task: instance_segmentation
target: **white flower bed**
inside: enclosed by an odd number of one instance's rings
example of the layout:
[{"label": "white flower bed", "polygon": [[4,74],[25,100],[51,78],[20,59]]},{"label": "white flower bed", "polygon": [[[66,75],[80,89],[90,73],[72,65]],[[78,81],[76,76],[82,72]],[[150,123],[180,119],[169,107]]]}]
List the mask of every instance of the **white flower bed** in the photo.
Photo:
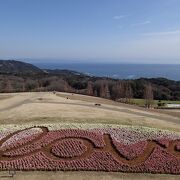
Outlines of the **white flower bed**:
[{"label": "white flower bed", "polygon": [[[180,133],[167,130],[163,130],[154,128],[151,128],[139,126],[116,125],[112,124],[91,124],[71,123],[63,123],[57,124],[43,124],[39,125],[42,126],[47,127],[50,131],[54,130],[65,129],[84,129],[92,131],[97,130],[102,134],[106,133],[110,134],[112,138],[116,139],[116,140],[125,144],[129,144],[138,142],[139,140],[143,141],[149,139],[149,140],[158,139],[169,139],[171,140],[180,139]],[[35,125],[31,124],[26,124],[24,125],[1,125],[0,128],[0,139],[1,139],[12,132],[32,127]],[[28,132],[17,134],[12,138],[17,141],[21,139],[21,138],[25,138],[41,131],[41,129],[39,128],[33,128],[28,131]],[[13,140],[9,139],[3,146],[9,144]]]},{"label": "white flower bed", "polygon": [[15,131],[9,130],[5,130],[1,132],[0,133],[0,141],[7,136],[14,132]]},{"label": "white flower bed", "polygon": [[35,135],[43,132],[42,131],[40,128],[33,128],[31,129],[25,130],[18,133],[14,135],[2,144],[0,148],[3,148],[15,143],[16,141],[17,143],[23,139],[25,139],[32,136],[33,135]]},{"label": "white flower bed", "polygon": [[158,130],[156,130],[146,129],[146,131],[136,128],[129,128],[131,129],[125,128],[104,128],[102,129],[92,129],[91,131],[99,132],[102,134],[110,134],[112,138],[124,144],[129,144],[136,143],[140,141],[153,140],[162,139],[166,139],[173,140],[180,139],[180,135],[176,134],[172,132],[169,132],[156,129]]}]

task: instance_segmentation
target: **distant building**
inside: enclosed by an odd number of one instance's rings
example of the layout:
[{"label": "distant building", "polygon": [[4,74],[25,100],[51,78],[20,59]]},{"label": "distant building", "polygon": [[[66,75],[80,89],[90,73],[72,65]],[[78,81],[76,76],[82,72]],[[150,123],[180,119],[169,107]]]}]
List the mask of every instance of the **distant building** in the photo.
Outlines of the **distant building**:
[{"label": "distant building", "polygon": [[180,104],[172,104],[168,103],[170,104],[166,104],[166,107],[171,108],[180,108]]}]

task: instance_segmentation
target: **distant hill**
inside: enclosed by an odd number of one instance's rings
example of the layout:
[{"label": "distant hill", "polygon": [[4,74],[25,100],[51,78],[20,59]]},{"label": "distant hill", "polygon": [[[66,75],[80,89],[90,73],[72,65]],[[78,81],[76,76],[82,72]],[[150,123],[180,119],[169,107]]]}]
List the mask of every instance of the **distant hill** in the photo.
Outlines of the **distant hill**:
[{"label": "distant hill", "polygon": [[44,69],[44,72],[51,74],[58,75],[76,75],[81,76],[79,75],[84,76],[86,75],[84,74],[76,71],[63,69],[62,70],[60,69],[56,69],[52,70],[48,69]]},{"label": "distant hill", "polygon": [[10,60],[0,60],[0,93],[3,92],[42,91],[57,91],[70,92],[95,96],[116,100],[129,97],[141,99],[144,98],[145,92],[145,87],[149,84],[151,84],[153,93],[155,99],[160,100],[180,100],[180,81],[176,81],[170,80],[163,78],[143,78],[127,80],[117,79],[102,77],[89,76],[85,74],[70,70],[65,70],[57,69],[53,70],[45,69],[41,69],[33,65],[26,63],[18,61]]},{"label": "distant hill", "polygon": [[31,64],[19,61],[13,60],[0,60],[0,73],[5,74],[37,74],[42,73],[54,75],[79,75],[86,76],[82,73],[76,72],[77,71],[67,70],[63,70],[57,69],[53,70],[47,69],[41,69]]},{"label": "distant hill", "polygon": [[11,74],[32,74],[43,73],[44,71],[35,66],[28,63],[20,62],[21,61],[9,60],[0,60],[0,73]]}]

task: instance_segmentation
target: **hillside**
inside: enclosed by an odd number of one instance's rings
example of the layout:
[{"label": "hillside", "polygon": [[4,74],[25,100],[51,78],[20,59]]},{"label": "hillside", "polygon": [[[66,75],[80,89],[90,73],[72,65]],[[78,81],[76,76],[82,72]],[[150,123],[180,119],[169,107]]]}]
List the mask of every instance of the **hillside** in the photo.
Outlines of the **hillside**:
[{"label": "hillside", "polygon": [[58,69],[52,70],[45,69],[43,70],[33,65],[26,63],[18,61],[0,61],[0,92],[13,92],[36,91],[56,91],[69,92],[83,94],[93,96],[101,97],[114,100],[124,99],[126,100],[134,98],[140,99],[144,98],[145,89],[148,84],[151,84],[154,97],[154,99],[159,100],[171,100],[173,101],[180,100],[180,81],[176,81],[170,80],[163,78],[153,78],[149,79],[147,78],[143,78],[132,80],[128,80],[114,79],[102,77],[89,76],[75,71]]},{"label": "hillside", "polygon": [[[107,99],[71,93],[61,93],[59,92],[55,94],[51,92],[27,92],[29,93],[5,94],[0,94],[0,98],[3,98],[0,101],[0,124],[30,124],[32,125],[45,124],[68,123],[66,124],[75,123],[81,123],[96,124],[97,128],[97,124],[132,125],[145,126],[155,128],[160,128],[170,130],[174,130],[180,133],[180,129],[179,112],[177,118],[173,112],[168,114],[164,111],[156,110],[150,110],[143,108],[126,104],[118,103]],[[99,102],[102,106],[96,106]]]},{"label": "hillside", "polygon": [[37,67],[31,64],[25,63],[20,61],[10,60],[0,60],[0,73],[5,73],[12,74],[10,73],[17,74],[30,74],[43,73],[43,71]]},{"label": "hillside", "polygon": [[[123,104],[101,98],[69,93],[37,92],[28,93],[0,94],[0,124],[1,151],[0,160],[0,177],[13,177],[6,175],[9,169],[14,169],[10,171],[16,173],[13,179],[27,179],[43,179],[35,176],[38,174],[44,174],[45,179],[57,179],[61,173],[69,174],[71,170],[80,172],[83,171],[91,171],[91,173],[102,174],[109,176],[108,180],[115,176],[119,179],[119,177],[125,174],[131,173],[128,179],[146,179],[151,175],[150,179],[155,179],[156,176],[158,180],[170,178],[172,173],[174,176],[180,173],[179,162],[179,153],[178,146],[180,134],[179,118],[164,113],[157,110],[151,110]],[[46,175],[47,171],[55,173],[55,176]],[[135,173],[142,173],[141,178],[138,178]],[[22,174],[24,170],[32,178],[27,178],[27,174]],[[101,106],[96,106],[95,103],[101,103]],[[98,178],[90,178],[94,180]]]}]

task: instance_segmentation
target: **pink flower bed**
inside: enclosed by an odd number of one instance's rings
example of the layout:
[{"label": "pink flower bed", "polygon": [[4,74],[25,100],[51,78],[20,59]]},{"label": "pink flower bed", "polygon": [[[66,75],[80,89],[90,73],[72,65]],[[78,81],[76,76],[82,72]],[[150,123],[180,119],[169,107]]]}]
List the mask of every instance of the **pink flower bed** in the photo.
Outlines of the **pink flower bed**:
[{"label": "pink flower bed", "polygon": [[[18,170],[82,170],[107,171],[113,171],[147,173],[151,173],[180,174],[180,141],[178,136],[160,133],[160,136],[149,133],[140,134],[134,131],[122,129],[104,129],[90,130],[66,129],[64,130],[50,131],[43,135],[37,139],[32,139],[36,134],[29,135],[18,140],[19,134],[13,136],[5,142],[4,142],[7,148],[0,151],[0,170],[9,170],[13,169]],[[21,134],[28,134],[25,129]],[[21,142],[23,139],[24,143],[17,143],[17,141]],[[138,134],[139,136],[139,142],[138,139]]]},{"label": "pink flower bed", "polygon": [[159,147],[156,147],[153,152],[145,162],[144,165],[146,169],[150,172],[157,173],[163,173],[163,172],[175,174],[180,174],[180,157],[176,157],[173,155],[172,155],[165,150]]},{"label": "pink flower bed", "polygon": [[114,140],[113,139],[113,143],[116,148],[120,154],[124,157],[129,160],[131,160],[139,156],[144,153],[145,148],[146,150],[147,145],[147,141],[141,141],[133,144],[125,145],[127,144],[122,144]]},{"label": "pink flower bed", "polygon": [[157,139],[156,141],[161,145],[167,148],[168,146],[169,148],[169,144],[171,140],[167,139]]},{"label": "pink flower bed", "polygon": [[28,155],[28,154],[40,149],[42,147],[40,146],[36,146],[35,144],[32,144],[28,145],[21,147],[17,149],[12,149],[7,152],[4,153],[4,156],[14,157],[15,156],[21,156]]},{"label": "pink flower bed", "polygon": [[[6,149],[2,149],[3,151],[8,150],[10,151],[4,153],[5,156],[11,156],[9,157],[18,156],[22,156],[37,150],[39,150],[55,141],[66,138],[80,138],[87,139],[93,143],[95,147],[104,147],[105,143],[101,134],[87,131],[83,130],[74,130],[64,129],[66,130],[52,131],[48,132],[47,134],[40,139],[36,141],[29,144],[23,146],[24,142],[21,143],[21,141],[17,143],[16,141],[12,141],[12,144],[8,147],[7,145]],[[35,138],[34,136],[30,136],[26,138],[25,142],[31,142],[33,138],[34,140]],[[19,147],[18,149],[14,149],[18,143]]]},{"label": "pink flower bed", "polygon": [[75,140],[69,139],[71,140],[66,140],[60,141],[56,143],[52,146],[51,152],[56,156],[61,157],[74,157],[81,156],[87,149],[87,148],[83,143],[83,141],[79,140]]},{"label": "pink flower bed", "polygon": [[179,151],[180,151],[180,142],[178,142],[178,144],[176,146],[176,150]]},{"label": "pink flower bed", "polygon": [[20,170],[52,170],[50,171],[59,170],[75,170],[73,171],[80,170],[85,170],[90,171],[88,170],[101,171],[115,171],[141,173],[157,173],[180,174],[180,163],[178,158],[176,158],[170,154],[164,152],[159,148],[157,148],[145,162],[139,165],[135,166],[131,166],[116,160],[111,154],[112,153],[104,152],[95,152],[92,154],[86,159],[82,159],[69,161],[61,160],[54,160],[48,157],[42,152],[40,152],[34,155],[21,158],[15,160],[9,161],[0,162],[0,169],[3,170],[13,169]]}]

